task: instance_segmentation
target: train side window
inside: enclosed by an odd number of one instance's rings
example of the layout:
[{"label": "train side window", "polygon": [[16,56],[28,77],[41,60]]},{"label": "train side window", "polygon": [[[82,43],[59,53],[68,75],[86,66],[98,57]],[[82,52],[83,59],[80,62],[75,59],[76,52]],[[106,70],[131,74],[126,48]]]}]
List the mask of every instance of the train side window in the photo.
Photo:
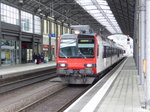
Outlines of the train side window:
[{"label": "train side window", "polygon": [[115,55],[115,48],[113,48],[113,55]]},{"label": "train side window", "polygon": [[112,56],[112,47],[110,47],[110,56]]},{"label": "train side window", "polygon": [[108,47],[106,45],[106,53],[105,51],[106,55],[105,53],[106,57],[105,55],[106,59],[108,56]]},{"label": "train side window", "polygon": [[114,50],[114,54],[116,55],[116,47]]},{"label": "train side window", "polygon": [[99,44],[97,47],[97,56],[99,56]]},{"label": "train side window", "polygon": [[109,47],[107,45],[106,47],[106,59],[109,55],[109,53],[108,50],[109,52]]},{"label": "train side window", "polygon": [[103,57],[104,58],[106,58],[106,46],[104,46]]},{"label": "train side window", "polygon": [[107,57],[111,56],[110,55],[110,51],[109,53],[110,50],[110,47],[108,45],[107,50]]},{"label": "train side window", "polygon": [[107,48],[107,56],[108,58],[110,54],[109,53],[109,45]]},{"label": "train side window", "polygon": [[111,47],[109,47],[109,58],[111,55]]}]

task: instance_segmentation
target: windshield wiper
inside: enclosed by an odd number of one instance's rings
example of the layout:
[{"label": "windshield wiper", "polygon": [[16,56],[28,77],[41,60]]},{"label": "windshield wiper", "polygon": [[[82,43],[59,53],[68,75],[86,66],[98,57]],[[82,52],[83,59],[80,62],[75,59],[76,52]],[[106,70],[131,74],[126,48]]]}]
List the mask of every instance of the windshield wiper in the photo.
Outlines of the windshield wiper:
[{"label": "windshield wiper", "polygon": [[79,51],[77,52],[84,58],[86,58],[86,56]]},{"label": "windshield wiper", "polygon": [[68,57],[60,50],[60,53],[66,58]]}]

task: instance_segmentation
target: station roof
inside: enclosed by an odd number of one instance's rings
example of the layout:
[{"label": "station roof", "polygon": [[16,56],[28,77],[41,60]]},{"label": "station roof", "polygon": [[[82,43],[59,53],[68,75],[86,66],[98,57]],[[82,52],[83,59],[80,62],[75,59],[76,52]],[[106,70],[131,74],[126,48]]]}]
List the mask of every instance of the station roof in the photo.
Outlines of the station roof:
[{"label": "station roof", "polygon": [[121,28],[122,32],[125,34],[130,36],[133,37],[134,29],[134,20],[135,6],[136,0],[107,0],[108,3],[118,23]]},{"label": "station roof", "polygon": [[[108,34],[111,34],[111,32],[107,29],[105,27],[86,11],[85,11],[83,7],[82,7],[76,2],[79,0],[1,0],[2,2],[7,4],[16,6],[20,6],[20,8],[32,13],[38,15],[42,16],[43,14],[45,17],[49,16],[54,17],[54,19],[64,23],[66,23],[74,25],[78,24],[85,25],[90,25],[94,30],[99,31],[100,29],[104,32]],[[135,3],[136,0],[105,0],[109,3],[108,4],[118,23],[118,25],[121,29],[122,32],[127,35],[133,36],[134,22]],[[93,1],[104,1],[102,0],[90,0]]]}]

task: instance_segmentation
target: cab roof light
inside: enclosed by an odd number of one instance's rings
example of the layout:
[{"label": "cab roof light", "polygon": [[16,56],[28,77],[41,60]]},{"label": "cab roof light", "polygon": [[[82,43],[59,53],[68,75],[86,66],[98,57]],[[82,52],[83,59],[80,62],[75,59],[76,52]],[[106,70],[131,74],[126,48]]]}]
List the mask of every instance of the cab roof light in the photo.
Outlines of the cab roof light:
[{"label": "cab roof light", "polygon": [[77,35],[81,33],[82,32],[78,30],[74,30],[73,33]]}]

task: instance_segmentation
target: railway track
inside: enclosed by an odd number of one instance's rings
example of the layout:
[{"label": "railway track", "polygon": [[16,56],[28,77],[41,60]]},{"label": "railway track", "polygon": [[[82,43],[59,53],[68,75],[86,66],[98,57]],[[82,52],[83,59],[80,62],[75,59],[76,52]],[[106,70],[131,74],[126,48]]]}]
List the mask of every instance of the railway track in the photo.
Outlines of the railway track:
[{"label": "railway track", "polygon": [[[87,91],[88,89],[92,87],[92,85],[87,86],[83,85],[85,86],[78,85],[80,86],[75,85],[73,86],[66,86],[65,88],[61,89],[58,91],[50,95],[43,97],[45,98],[40,99],[37,101],[23,108],[16,112],[61,112],[63,111],[77,99]],[[102,80],[102,86],[105,82],[115,71],[124,60],[123,60],[116,66],[114,66],[116,67],[110,70],[112,71],[108,72],[107,71],[107,76],[104,77],[104,80]]]},{"label": "railway track", "polygon": [[[8,87],[7,90],[3,91],[1,91],[2,93],[0,97],[0,111],[7,112],[17,112],[61,112],[65,109],[70,105],[78,98],[89,89],[93,85],[85,86],[86,85],[82,86],[83,85],[77,86],[78,85],[71,86],[65,85],[59,82],[58,78],[51,79],[51,78],[56,76],[55,71],[56,70],[49,70],[51,71],[47,71],[42,74],[41,75],[42,72],[39,73],[41,74],[31,74],[32,78],[28,76],[22,80],[18,81],[20,80],[13,81],[10,83],[4,83],[0,85],[0,86],[4,88]],[[112,76],[111,75],[111,73],[113,73],[119,64],[111,71],[112,72],[106,73],[110,75],[106,77]],[[104,78],[103,83],[108,79],[106,78]],[[10,101],[4,101],[8,99]],[[122,60],[120,64],[123,62]],[[49,76],[50,80],[48,78]],[[11,88],[12,86],[13,88],[13,89]],[[31,86],[26,86],[29,85]],[[15,91],[10,91],[13,90]],[[11,101],[13,100],[14,102]]]},{"label": "railway track", "polygon": [[18,112],[61,112],[71,104],[84,93],[92,86],[87,86],[83,85],[77,86],[73,85],[75,86],[67,86],[61,89],[50,95],[46,96],[38,101],[35,102],[17,111]]},{"label": "railway track", "polygon": [[10,91],[14,90],[15,89],[23,87],[29,85],[45,80],[56,77],[57,76],[56,73],[56,69],[54,68],[49,70],[37,72],[30,74],[26,74],[22,76],[15,77],[3,80],[1,80],[0,87],[0,94]]}]

